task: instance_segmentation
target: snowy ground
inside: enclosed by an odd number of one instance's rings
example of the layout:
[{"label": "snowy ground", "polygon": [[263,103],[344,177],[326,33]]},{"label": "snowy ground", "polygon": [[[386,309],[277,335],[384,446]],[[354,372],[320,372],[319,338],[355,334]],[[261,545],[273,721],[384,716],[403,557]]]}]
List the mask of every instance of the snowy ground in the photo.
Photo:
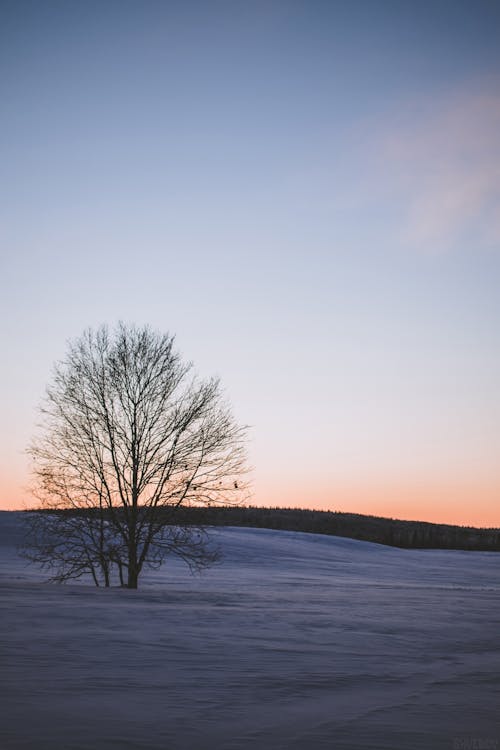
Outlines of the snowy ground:
[{"label": "snowy ground", "polygon": [[40,574],[15,555],[21,514],[0,513],[1,668],[2,710],[0,749],[46,750],[235,750],[398,749],[441,750],[500,748],[500,554],[494,553],[439,551],[404,551],[346,539],[288,532],[226,528],[214,532],[224,551],[224,562],[200,577],[192,577],[182,565],[174,561],[162,571],[145,575],[142,590],[102,589],[81,585],[60,586],[41,583]]}]

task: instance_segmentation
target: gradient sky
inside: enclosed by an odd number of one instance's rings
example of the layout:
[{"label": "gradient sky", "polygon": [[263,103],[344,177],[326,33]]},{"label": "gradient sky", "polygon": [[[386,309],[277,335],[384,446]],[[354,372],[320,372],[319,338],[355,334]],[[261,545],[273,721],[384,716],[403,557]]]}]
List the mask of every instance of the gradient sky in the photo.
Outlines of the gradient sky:
[{"label": "gradient sky", "polygon": [[202,375],[220,374],[239,421],[252,425],[250,449],[256,505],[296,505],[482,526],[500,526],[500,4],[494,1],[446,2],[314,2],[205,2],[0,0],[0,120],[1,366],[0,508],[28,505],[29,464],[24,451],[35,429],[38,406],[55,361],[64,355],[67,341],[88,326],[125,320],[176,333],[179,348]]}]

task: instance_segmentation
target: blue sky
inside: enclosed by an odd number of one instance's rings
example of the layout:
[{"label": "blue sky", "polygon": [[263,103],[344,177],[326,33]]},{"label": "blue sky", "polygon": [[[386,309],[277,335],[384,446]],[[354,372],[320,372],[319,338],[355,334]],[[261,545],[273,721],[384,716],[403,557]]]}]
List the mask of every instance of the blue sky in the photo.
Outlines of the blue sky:
[{"label": "blue sky", "polygon": [[493,2],[255,2],[168,3],[164,2],[0,2],[1,186],[0,216],[3,428],[1,505],[8,508],[23,503],[29,468],[23,451],[35,427],[37,402],[66,343],[89,325],[127,320],[176,333],[179,348],[203,375],[220,374],[239,420],[252,425],[250,452],[254,468],[255,502],[349,509],[405,517],[500,525],[500,336],[499,332],[500,230],[500,6]]}]

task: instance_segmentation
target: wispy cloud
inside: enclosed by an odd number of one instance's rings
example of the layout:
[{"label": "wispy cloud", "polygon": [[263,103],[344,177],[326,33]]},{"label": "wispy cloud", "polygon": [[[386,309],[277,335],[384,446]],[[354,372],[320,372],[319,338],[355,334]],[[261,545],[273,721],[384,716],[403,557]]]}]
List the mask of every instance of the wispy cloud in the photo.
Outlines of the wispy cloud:
[{"label": "wispy cloud", "polygon": [[378,151],[376,172],[379,189],[387,200],[392,201],[398,211],[396,235],[400,243],[426,251],[449,251],[470,242],[491,249],[500,244],[500,86],[496,86],[492,91],[476,90],[438,101],[420,103],[418,108],[385,126]]}]

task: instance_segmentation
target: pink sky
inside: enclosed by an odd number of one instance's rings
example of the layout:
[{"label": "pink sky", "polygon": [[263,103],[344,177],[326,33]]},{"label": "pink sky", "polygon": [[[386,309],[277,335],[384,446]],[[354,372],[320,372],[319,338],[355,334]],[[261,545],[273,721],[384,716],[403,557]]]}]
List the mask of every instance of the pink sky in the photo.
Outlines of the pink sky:
[{"label": "pink sky", "polygon": [[37,405],[67,342],[88,327],[122,320],[174,333],[183,357],[194,362],[200,376],[220,375],[239,422],[249,425],[256,505],[295,505],[482,526],[500,525],[500,11],[497,3],[454,3],[452,25],[447,4],[325,3],[203,4],[133,3],[119,9],[91,3],[76,15],[72,4],[59,13],[57,4],[7,5],[0,22],[2,120],[0,220],[2,355],[2,430],[0,436],[0,508],[28,505],[29,466],[24,452],[37,425]]}]

